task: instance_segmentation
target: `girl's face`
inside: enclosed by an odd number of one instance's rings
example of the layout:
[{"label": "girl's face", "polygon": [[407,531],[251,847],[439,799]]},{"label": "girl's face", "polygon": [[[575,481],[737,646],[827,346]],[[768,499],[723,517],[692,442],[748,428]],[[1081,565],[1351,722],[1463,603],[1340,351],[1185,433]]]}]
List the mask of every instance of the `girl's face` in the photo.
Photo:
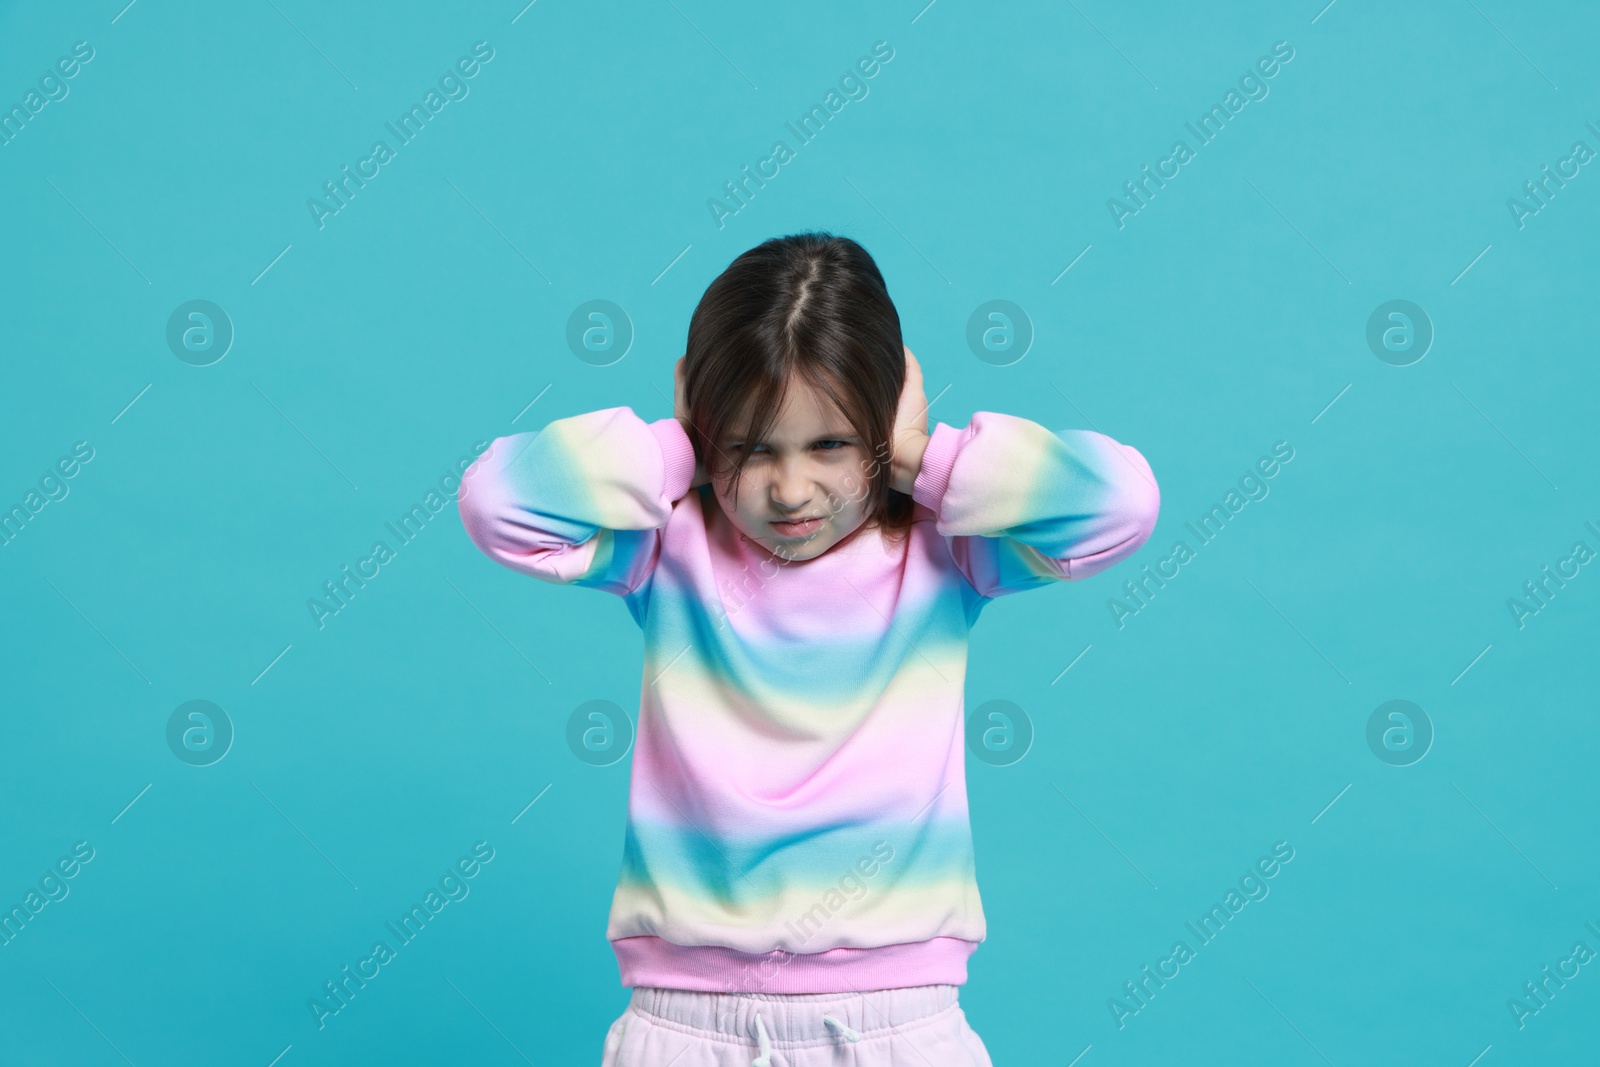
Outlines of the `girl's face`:
[{"label": "girl's face", "polygon": [[767,438],[755,442],[731,436],[719,445],[727,457],[736,459],[740,451],[750,452],[740,479],[737,505],[732,498],[733,477],[724,473],[712,483],[724,513],[740,532],[778,557],[798,561],[817,557],[856,531],[866,519],[866,499],[872,466],[868,448],[829,399],[798,378],[791,383],[781,411]]}]

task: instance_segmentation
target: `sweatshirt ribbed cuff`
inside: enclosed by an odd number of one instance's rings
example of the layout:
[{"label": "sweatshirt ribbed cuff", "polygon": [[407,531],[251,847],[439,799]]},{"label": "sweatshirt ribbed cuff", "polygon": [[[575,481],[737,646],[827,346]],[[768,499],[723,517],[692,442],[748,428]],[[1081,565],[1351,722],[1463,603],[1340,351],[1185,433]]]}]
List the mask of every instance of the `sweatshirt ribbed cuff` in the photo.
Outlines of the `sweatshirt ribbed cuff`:
[{"label": "sweatshirt ribbed cuff", "polygon": [[929,508],[938,516],[941,502],[947,490],[953,466],[964,430],[936,421],[922,459],[919,473],[913,484],[911,495],[915,501]]},{"label": "sweatshirt ribbed cuff", "polygon": [[696,462],[692,444],[680,421],[675,417],[667,417],[650,423],[649,427],[661,446],[664,460],[664,496],[669,501],[676,501],[687,493],[693,480]]}]

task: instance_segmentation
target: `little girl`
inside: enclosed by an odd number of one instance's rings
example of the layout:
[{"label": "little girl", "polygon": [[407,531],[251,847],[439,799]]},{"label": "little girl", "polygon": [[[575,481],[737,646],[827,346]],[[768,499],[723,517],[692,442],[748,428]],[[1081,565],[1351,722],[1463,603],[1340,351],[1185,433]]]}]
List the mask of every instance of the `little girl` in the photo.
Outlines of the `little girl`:
[{"label": "little girl", "polygon": [[675,416],[647,422],[625,406],[576,415],[494,441],[464,478],[459,510],[473,543],[500,564],[549,582],[598,588],[621,596],[644,633],[644,663],[622,864],[606,930],[632,1001],[605,1037],[602,1067],[823,1067],[827,1065],[991,1065],[956,998],[986,926],[975,877],[964,774],[963,688],[968,634],[986,603],[999,596],[1093,575],[1134,552],[1152,532],[1160,501],[1153,473],[1139,452],[1093,431],[1049,429],[1017,416],[978,411],[964,428],[927,421],[922,376],[876,263],[856,241],[819,232],[772,239],[738,257],[707,289],[691,318],[686,355],[675,365]]}]

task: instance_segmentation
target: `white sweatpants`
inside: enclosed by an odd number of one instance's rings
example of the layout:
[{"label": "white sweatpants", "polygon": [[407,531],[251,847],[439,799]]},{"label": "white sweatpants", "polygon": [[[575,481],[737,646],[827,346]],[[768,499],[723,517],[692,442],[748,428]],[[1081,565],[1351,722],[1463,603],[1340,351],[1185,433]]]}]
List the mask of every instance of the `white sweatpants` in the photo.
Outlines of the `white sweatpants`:
[{"label": "white sweatpants", "polygon": [[635,987],[628,1007],[611,1027],[605,1039],[602,1067],[819,1067],[993,1067],[984,1044],[968,1024],[957,999],[959,987],[950,984],[836,994],[741,994]]}]

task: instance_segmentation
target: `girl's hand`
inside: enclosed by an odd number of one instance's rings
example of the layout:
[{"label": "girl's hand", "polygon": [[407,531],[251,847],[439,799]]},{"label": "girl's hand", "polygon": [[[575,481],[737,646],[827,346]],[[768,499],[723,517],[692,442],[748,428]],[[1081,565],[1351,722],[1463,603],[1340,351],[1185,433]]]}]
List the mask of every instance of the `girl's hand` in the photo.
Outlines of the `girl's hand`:
[{"label": "girl's hand", "polygon": [[[675,364],[674,375],[674,415],[680,422],[686,434],[690,434],[691,426],[688,416],[688,407],[685,394],[685,370],[686,356],[682,356]],[[697,453],[696,464],[691,489],[697,488],[710,482]]]},{"label": "girl's hand", "polygon": [[927,403],[920,365],[909,348],[905,347],[906,373],[897,409],[896,424],[892,439],[894,453],[891,469],[891,487],[897,491],[909,495],[921,468],[921,461],[929,440],[927,425]]}]

